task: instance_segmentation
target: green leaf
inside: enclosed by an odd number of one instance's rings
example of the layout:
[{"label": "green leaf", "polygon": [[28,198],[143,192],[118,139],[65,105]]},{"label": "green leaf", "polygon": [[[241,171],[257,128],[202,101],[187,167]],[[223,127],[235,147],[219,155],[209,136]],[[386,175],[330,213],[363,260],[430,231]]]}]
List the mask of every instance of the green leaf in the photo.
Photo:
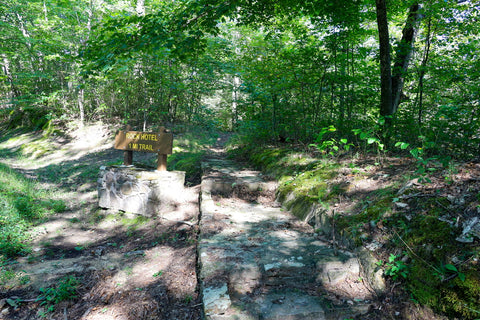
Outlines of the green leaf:
[{"label": "green leaf", "polygon": [[410,154],[416,158],[419,158],[419,156],[422,152],[422,149],[420,148],[416,148],[411,150],[410,149]]},{"label": "green leaf", "polygon": [[395,145],[395,147],[400,147],[400,149],[404,150],[408,148],[409,147],[409,143],[401,142],[397,142]]},{"label": "green leaf", "polygon": [[454,265],[450,264],[447,264],[444,266],[446,270],[452,271],[456,273],[458,272],[458,270]]},{"label": "green leaf", "polygon": [[357,135],[361,133],[361,129],[354,129],[351,131],[355,134],[353,135]]}]

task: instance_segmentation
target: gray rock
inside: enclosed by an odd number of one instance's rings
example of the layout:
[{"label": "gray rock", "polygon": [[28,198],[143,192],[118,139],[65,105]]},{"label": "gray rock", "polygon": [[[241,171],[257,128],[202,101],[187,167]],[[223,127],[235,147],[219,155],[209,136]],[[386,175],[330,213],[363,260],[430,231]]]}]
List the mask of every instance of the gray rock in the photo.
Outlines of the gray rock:
[{"label": "gray rock", "polygon": [[127,212],[150,216],[156,215],[162,206],[180,202],[182,201],[182,194],[184,190],[185,172],[173,171],[174,172],[162,171],[149,171],[133,167],[109,167],[101,166],[97,186],[99,202],[99,207],[109,209],[119,210]]},{"label": "gray rock", "polygon": [[[201,215],[198,248],[199,279],[204,300],[204,310],[207,320],[259,319],[278,320],[321,320],[327,318],[324,297],[313,289],[319,287],[329,290],[333,286],[341,287],[339,294],[347,296],[352,300],[356,298],[367,299],[371,294],[363,284],[357,281],[360,276],[360,264],[352,253],[342,252],[337,256],[335,251],[326,243],[317,239],[314,235],[313,228],[301,222],[289,212],[277,207],[270,207],[255,203],[249,203],[233,198],[223,201],[213,201],[212,196],[216,192],[227,193],[241,184],[249,192],[262,191],[272,187],[262,183],[259,172],[238,169],[229,161],[222,162],[218,159],[211,159],[201,165],[205,172],[202,178],[200,205]],[[365,312],[355,306],[355,310],[349,307],[345,315],[353,315]]]},{"label": "gray rock", "polygon": [[470,219],[469,219],[463,223],[463,229],[462,233],[458,238],[457,236],[456,240],[463,243],[472,243],[474,239],[474,237],[479,238],[480,238],[480,218],[478,217],[474,217]]},{"label": "gray rock", "polygon": [[207,287],[203,289],[203,299],[205,315],[208,316],[216,314],[222,314],[230,307],[231,303],[230,297],[228,293],[227,283],[223,283],[219,286],[215,287]]}]

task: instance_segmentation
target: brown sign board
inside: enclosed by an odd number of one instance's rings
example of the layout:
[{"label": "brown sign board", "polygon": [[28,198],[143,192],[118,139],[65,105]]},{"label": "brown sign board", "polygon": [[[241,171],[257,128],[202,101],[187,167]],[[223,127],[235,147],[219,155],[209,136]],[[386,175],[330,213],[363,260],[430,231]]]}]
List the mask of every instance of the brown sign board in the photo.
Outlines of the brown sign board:
[{"label": "brown sign board", "polygon": [[129,151],[149,152],[163,154],[172,154],[173,134],[164,132],[158,133],[149,132],[127,131],[119,131],[115,138],[114,148],[122,150]]}]

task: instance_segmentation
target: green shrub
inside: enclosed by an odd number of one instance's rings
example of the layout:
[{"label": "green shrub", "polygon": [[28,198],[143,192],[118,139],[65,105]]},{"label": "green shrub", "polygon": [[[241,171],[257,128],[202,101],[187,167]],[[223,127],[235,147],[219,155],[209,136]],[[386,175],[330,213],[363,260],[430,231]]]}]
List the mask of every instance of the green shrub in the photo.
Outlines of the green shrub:
[{"label": "green shrub", "polygon": [[61,302],[75,299],[77,297],[77,293],[78,287],[80,283],[78,279],[73,275],[69,275],[59,280],[58,284],[54,287],[44,288],[40,288],[41,294],[37,297],[37,301],[41,301],[41,305],[47,305],[47,312],[51,312],[54,311],[56,305]]}]

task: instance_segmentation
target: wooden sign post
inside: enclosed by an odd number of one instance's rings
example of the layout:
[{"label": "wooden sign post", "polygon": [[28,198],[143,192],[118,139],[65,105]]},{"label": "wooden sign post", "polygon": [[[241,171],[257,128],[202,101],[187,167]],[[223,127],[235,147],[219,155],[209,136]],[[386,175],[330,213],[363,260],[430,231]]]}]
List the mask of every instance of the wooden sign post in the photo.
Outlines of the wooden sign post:
[{"label": "wooden sign post", "polygon": [[[127,151],[124,151],[124,165],[127,166],[133,165],[133,151],[129,150],[125,150]],[[129,125],[128,124],[126,130],[127,132],[132,130],[132,127]]]},{"label": "wooden sign post", "polygon": [[167,171],[167,155],[172,154],[173,138],[173,134],[168,132],[164,127],[161,127],[158,133],[131,131],[131,127],[127,125],[127,130],[118,132],[115,138],[114,149],[125,150],[124,157],[124,165],[132,165],[133,161],[133,151],[142,152],[158,153],[157,168],[158,171]]}]

